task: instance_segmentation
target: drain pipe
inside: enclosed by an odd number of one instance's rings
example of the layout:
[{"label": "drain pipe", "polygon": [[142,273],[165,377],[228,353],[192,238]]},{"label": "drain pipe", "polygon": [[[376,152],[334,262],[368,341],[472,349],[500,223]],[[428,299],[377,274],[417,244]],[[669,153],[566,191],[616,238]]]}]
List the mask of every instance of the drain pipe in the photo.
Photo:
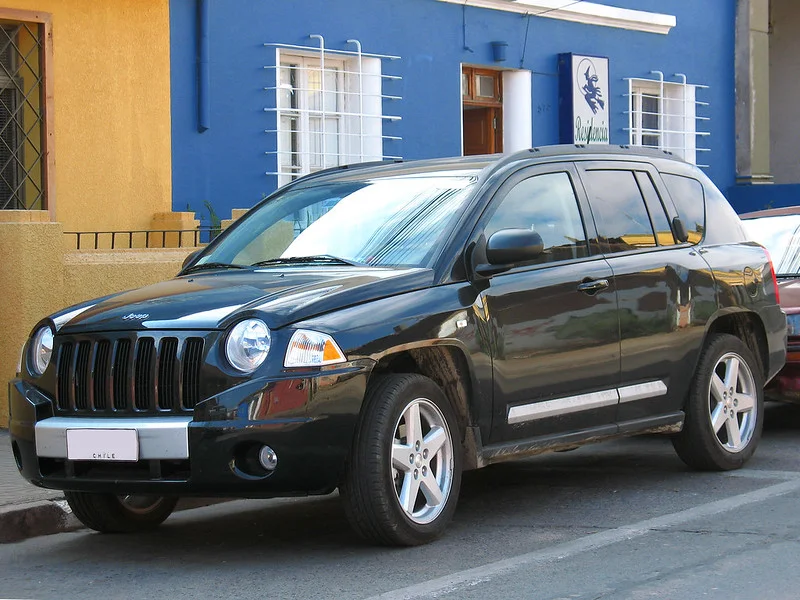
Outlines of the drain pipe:
[{"label": "drain pipe", "polygon": [[210,84],[209,61],[209,11],[210,0],[197,0],[197,47],[196,51],[197,71],[197,89],[198,115],[197,130],[201,133],[209,129],[210,125]]}]

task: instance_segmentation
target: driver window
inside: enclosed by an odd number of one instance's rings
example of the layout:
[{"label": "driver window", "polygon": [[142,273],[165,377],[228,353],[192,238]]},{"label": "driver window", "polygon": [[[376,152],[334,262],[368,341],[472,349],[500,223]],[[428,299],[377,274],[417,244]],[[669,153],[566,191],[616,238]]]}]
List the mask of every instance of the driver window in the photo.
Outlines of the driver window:
[{"label": "driver window", "polygon": [[563,172],[538,175],[525,179],[511,188],[502,200],[485,228],[485,235],[487,239],[495,232],[502,229],[515,228],[531,229],[539,233],[543,241],[544,252],[533,264],[539,264],[585,257],[589,255],[589,251],[577,200],[569,175]]}]

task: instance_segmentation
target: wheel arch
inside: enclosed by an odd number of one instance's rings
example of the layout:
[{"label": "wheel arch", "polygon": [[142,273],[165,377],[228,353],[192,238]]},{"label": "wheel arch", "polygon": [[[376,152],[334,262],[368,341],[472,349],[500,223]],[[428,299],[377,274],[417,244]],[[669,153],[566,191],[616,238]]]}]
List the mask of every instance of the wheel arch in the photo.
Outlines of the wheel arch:
[{"label": "wheel arch", "polygon": [[370,374],[367,387],[378,378],[390,374],[415,373],[429,378],[440,387],[453,408],[459,425],[463,458],[463,466],[465,470],[476,468],[480,447],[480,436],[476,433],[473,401],[477,388],[468,354],[462,348],[454,344],[437,344],[394,349],[383,354],[378,360]]},{"label": "wheel arch", "polygon": [[727,333],[740,339],[752,352],[758,361],[758,365],[765,378],[769,368],[769,350],[766,329],[758,314],[750,311],[738,311],[719,314],[710,321],[706,329],[704,344],[711,335],[718,333]]}]

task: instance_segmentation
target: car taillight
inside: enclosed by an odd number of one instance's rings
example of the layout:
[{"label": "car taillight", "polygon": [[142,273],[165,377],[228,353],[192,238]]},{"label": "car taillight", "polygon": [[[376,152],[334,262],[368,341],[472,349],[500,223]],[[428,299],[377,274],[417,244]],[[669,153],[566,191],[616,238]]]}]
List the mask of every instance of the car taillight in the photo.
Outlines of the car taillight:
[{"label": "car taillight", "polygon": [[780,294],[776,274],[772,260],[769,251],[765,248],[763,248],[770,266],[771,273],[776,299],[776,303],[780,305]]}]

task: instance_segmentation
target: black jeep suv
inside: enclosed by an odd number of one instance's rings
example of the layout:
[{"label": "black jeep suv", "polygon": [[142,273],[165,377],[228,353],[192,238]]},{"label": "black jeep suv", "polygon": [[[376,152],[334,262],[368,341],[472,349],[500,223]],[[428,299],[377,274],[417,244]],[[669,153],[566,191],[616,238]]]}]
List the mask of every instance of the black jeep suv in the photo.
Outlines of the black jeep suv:
[{"label": "black jeep suv", "polygon": [[75,306],[39,322],[26,346],[21,374],[10,383],[12,446],[22,474],[36,485],[63,490],[75,514],[88,526],[105,533],[155,527],[170,514],[179,495],[264,496],[328,493],[339,487],[351,524],[360,534],[381,544],[420,544],[441,535],[455,509],[463,470],[610,438],[652,432],[671,435],[678,454],[691,468],[724,470],[741,467],[754,452],[763,428],[763,385],[784,365],[786,327],[770,258],[762,247],[748,240],[734,211],[703,172],[662,152],[633,152],[624,148],[563,146],[533,149],[510,155],[343,167],[306,176],[278,190],[187,262],[176,279]]}]

